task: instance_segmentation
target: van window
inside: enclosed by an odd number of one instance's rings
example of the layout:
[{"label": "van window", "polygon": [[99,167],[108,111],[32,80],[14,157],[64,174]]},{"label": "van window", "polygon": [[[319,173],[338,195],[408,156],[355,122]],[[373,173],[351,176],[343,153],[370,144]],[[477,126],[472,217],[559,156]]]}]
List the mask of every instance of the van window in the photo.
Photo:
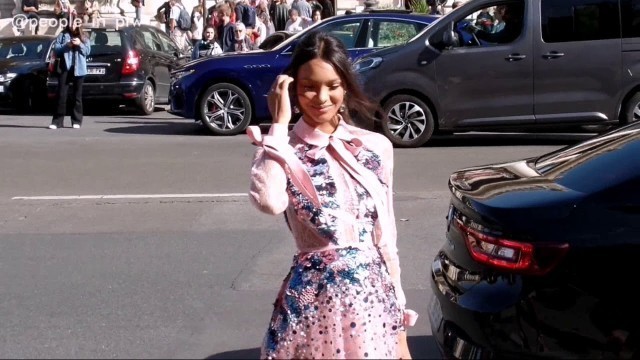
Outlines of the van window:
[{"label": "van window", "polygon": [[621,7],[622,29],[622,36],[625,38],[640,37],[640,1],[636,0],[621,0],[620,3]]},{"label": "van window", "polygon": [[620,38],[620,28],[618,0],[568,0],[564,1],[550,0],[541,0],[541,21],[543,41],[549,43],[559,42],[582,41]]},{"label": "van window", "polygon": [[488,46],[496,44],[506,44],[515,41],[522,33],[525,16],[525,4],[523,0],[505,1],[497,2],[481,9],[474,9],[468,13],[464,19],[457,22],[454,27],[459,38],[459,46],[467,47],[472,46]]}]

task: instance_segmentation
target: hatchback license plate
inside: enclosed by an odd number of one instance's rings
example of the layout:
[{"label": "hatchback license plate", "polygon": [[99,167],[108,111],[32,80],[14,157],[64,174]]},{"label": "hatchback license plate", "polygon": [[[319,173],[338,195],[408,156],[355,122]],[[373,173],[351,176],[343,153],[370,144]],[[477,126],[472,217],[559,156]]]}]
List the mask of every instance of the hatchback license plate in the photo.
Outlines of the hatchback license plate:
[{"label": "hatchback license plate", "polygon": [[0,93],[3,93],[4,91],[4,86],[2,85],[0,85]]},{"label": "hatchback license plate", "polygon": [[101,75],[105,74],[105,68],[93,68],[91,67],[87,69],[87,73],[93,75]]}]

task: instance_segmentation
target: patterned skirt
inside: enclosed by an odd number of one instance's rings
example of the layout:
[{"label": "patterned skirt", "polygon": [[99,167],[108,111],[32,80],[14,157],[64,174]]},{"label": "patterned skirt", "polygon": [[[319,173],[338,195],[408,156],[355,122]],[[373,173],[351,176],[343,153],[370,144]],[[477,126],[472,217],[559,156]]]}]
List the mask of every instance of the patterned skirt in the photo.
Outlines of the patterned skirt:
[{"label": "patterned skirt", "polygon": [[274,359],[314,359],[341,358],[345,359],[366,358],[397,358],[398,335],[402,327],[402,315],[389,274],[381,256],[377,251],[348,247],[339,249],[298,254],[294,258],[292,267],[281,288],[275,303],[271,320],[263,342],[261,358]]}]

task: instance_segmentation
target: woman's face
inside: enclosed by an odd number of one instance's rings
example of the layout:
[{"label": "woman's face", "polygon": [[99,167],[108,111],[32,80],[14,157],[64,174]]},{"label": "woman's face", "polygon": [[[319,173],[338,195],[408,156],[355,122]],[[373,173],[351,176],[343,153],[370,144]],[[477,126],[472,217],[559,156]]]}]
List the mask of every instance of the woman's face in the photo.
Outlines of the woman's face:
[{"label": "woman's face", "polygon": [[290,17],[291,20],[295,22],[296,20],[297,22],[298,17],[298,13],[296,12],[291,12]]},{"label": "woman's face", "polygon": [[331,64],[321,59],[317,58],[306,63],[300,67],[296,80],[296,85],[297,99],[302,112],[304,116],[304,121],[311,126],[327,133],[333,133],[338,123],[337,119],[337,115],[344,100],[345,94],[345,88],[339,75]]},{"label": "woman's face", "polygon": [[321,15],[319,11],[315,11],[312,16],[312,20],[315,22],[317,22],[321,20]]},{"label": "woman's face", "polygon": [[204,35],[205,37],[205,39],[209,41],[214,39],[215,33],[213,29],[211,28],[207,28]]}]

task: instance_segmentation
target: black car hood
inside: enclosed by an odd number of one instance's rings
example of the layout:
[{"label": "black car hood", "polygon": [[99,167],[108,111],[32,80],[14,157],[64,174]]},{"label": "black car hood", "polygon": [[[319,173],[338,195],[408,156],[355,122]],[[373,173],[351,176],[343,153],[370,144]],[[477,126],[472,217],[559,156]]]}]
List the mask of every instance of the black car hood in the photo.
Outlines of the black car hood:
[{"label": "black car hood", "polygon": [[21,74],[30,72],[35,69],[46,68],[48,64],[39,59],[14,59],[10,58],[8,59],[0,59],[0,73],[14,73]]}]

